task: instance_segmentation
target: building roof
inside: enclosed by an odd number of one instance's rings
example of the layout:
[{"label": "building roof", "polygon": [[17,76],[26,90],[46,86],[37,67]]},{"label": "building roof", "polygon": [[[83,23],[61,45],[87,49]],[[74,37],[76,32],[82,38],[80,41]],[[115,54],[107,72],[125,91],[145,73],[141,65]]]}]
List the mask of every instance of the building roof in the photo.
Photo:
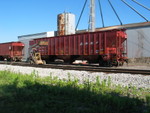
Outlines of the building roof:
[{"label": "building roof", "polygon": [[18,38],[28,37],[35,36],[44,35],[48,32],[41,32],[43,33],[38,33],[25,35],[18,36]]},{"label": "building roof", "polygon": [[127,24],[115,26],[112,26],[104,28],[97,28],[96,31],[99,30],[97,31],[101,30],[105,30],[118,29],[131,29],[145,27],[150,27],[150,22],[142,22],[144,23],[139,23]]},{"label": "building roof", "polygon": [[25,40],[30,39],[28,40],[33,39],[46,37],[52,37],[56,35],[56,32],[54,31],[48,31],[50,32],[45,32],[33,34],[31,34],[19,36],[18,37],[19,40]]},{"label": "building roof", "polygon": [[[122,25],[112,26],[101,28],[96,28],[96,31],[103,31],[117,29],[132,29],[146,27],[150,27],[150,22],[142,22],[144,23],[140,23],[126,24]],[[75,33],[89,32],[88,31],[88,30],[80,30]]]}]

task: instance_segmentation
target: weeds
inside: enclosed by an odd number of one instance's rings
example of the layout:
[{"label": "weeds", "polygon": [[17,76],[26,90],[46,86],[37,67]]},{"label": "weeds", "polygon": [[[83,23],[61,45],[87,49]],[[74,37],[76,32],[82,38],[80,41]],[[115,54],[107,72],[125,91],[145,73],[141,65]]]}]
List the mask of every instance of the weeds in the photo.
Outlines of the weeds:
[{"label": "weeds", "polygon": [[146,89],[138,89],[135,87],[123,87],[119,85],[118,86],[111,84],[111,77],[107,80],[101,81],[99,77],[96,78],[96,82],[90,82],[90,79],[85,80],[83,84],[79,84],[79,80],[75,78],[72,81],[70,72],[67,80],[61,80],[57,77],[53,77],[51,72],[50,76],[41,78],[39,76],[35,71],[29,75],[22,75],[8,71],[0,71],[0,113],[33,113],[31,112],[38,113],[150,113],[150,94],[145,92],[149,91]]}]

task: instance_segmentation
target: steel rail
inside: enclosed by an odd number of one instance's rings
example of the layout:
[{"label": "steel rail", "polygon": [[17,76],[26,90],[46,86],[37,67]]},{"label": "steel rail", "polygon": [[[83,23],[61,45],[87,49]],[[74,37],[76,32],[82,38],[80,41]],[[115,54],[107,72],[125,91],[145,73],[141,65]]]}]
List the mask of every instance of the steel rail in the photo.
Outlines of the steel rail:
[{"label": "steel rail", "polygon": [[55,64],[39,65],[32,65],[28,63],[22,63],[10,62],[12,63],[4,62],[0,62],[0,64],[10,65],[19,66],[31,67],[40,68],[49,68],[56,69],[71,70],[86,71],[94,72],[98,72],[113,73],[122,73],[135,74],[150,75],[150,70],[146,70],[132,69],[115,68],[103,67],[98,67],[94,66],[96,67],[90,66],[85,66],[81,65],[83,66],[75,65],[69,65],[59,64]]}]

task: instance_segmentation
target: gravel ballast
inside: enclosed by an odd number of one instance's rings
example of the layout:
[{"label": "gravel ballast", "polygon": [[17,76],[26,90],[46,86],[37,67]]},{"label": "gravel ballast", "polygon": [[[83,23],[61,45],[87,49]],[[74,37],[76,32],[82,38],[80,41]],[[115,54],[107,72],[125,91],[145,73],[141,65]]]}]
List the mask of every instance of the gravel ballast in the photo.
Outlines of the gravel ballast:
[{"label": "gravel ballast", "polygon": [[96,81],[96,78],[99,77],[100,77],[100,80],[108,80],[108,78],[111,78],[111,82],[114,84],[118,85],[119,84],[123,86],[136,86],[138,88],[150,88],[150,76],[145,76],[138,74],[140,75],[124,74],[123,73],[117,74],[111,74],[100,72],[93,72],[93,73],[85,71],[81,71],[67,70],[58,69],[42,68],[29,67],[17,66],[8,65],[0,64],[0,70],[8,70],[16,73],[29,74],[33,73],[33,72],[37,74],[38,76],[42,77],[49,76],[56,77],[56,76],[60,79],[68,79],[68,77],[69,75],[71,79],[75,79],[74,78],[78,79],[80,83],[82,83],[86,80],[89,79],[91,81]]}]

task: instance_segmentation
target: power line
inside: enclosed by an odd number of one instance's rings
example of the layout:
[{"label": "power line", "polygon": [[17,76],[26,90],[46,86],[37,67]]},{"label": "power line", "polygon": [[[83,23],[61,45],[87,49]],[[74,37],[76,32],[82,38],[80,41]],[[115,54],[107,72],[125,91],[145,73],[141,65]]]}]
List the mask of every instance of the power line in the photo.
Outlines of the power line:
[{"label": "power line", "polygon": [[132,1],[146,9],[150,11],[150,8],[149,8],[138,2],[134,0],[132,0]]},{"label": "power line", "polygon": [[109,1],[111,0],[108,0],[109,3],[113,10],[119,21],[122,26],[122,22],[118,15],[111,2]]},{"label": "power line", "polygon": [[133,10],[144,19],[148,22],[148,19],[147,19],[142,15],[135,9],[126,2],[124,0],[120,0]]},{"label": "power line", "polygon": [[104,22],[103,15],[102,8],[100,0],[98,0],[100,10],[101,20],[102,18],[102,23],[103,27],[105,27]]},{"label": "power line", "polygon": [[80,21],[85,8],[86,4],[87,4],[87,0],[85,0],[84,6],[83,7],[78,21],[75,29],[76,31],[78,27]]}]

